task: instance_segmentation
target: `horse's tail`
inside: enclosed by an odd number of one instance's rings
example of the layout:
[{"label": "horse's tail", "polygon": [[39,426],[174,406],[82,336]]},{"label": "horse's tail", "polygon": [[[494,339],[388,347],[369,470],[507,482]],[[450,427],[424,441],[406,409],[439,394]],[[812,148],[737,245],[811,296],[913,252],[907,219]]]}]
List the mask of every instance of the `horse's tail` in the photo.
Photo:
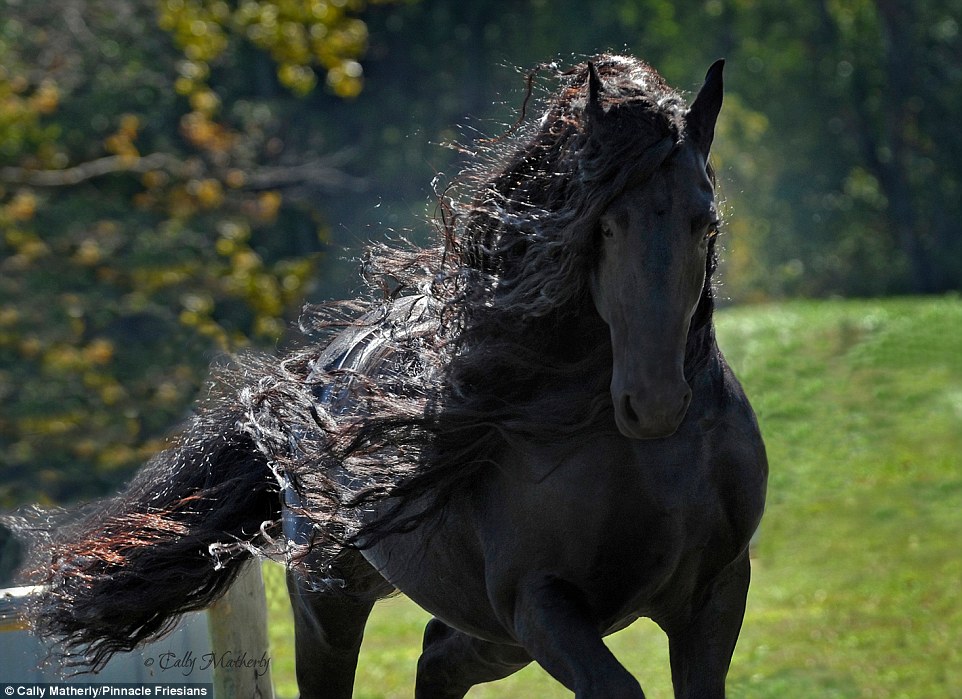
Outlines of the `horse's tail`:
[{"label": "horse's tail", "polygon": [[279,519],[278,487],[267,460],[241,426],[241,410],[233,406],[211,409],[194,419],[176,445],[150,459],[123,492],[77,513],[35,511],[17,518],[13,526],[25,535],[31,550],[23,570],[24,583],[39,586],[28,615],[39,635],[63,641],[66,665],[99,670],[115,652],[129,650],[168,631],[182,614],[207,607],[227,590],[254,549],[270,538],[268,530]]}]

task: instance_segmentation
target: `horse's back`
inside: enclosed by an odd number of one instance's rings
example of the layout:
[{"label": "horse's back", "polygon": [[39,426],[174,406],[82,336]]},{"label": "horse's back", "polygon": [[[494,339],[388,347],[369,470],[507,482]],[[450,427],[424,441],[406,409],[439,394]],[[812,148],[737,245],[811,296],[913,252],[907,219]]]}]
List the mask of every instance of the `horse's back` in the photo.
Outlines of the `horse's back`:
[{"label": "horse's back", "polygon": [[321,347],[312,363],[312,369],[307,381],[323,383],[325,377],[337,372],[350,372],[375,376],[384,372],[392,355],[400,348],[417,336],[437,331],[437,318],[429,298],[423,295],[409,295],[393,300],[365,313],[346,326],[342,331],[333,336],[325,346]]}]

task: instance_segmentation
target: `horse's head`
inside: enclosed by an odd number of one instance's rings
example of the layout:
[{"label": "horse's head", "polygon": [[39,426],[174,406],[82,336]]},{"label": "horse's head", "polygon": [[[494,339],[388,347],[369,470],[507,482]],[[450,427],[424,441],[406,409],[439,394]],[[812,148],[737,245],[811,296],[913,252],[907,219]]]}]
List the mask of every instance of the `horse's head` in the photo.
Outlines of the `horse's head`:
[{"label": "horse's head", "polygon": [[[600,216],[597,233],[601,250],[591,283],[593,303],[610,330],[613,353],[612,397],[617,427],[627,437],[645,439],[665,437],[675,433],[685,416],[692,396],[684,368],[689,328],[706,286],[706,271],[711,239],[717,232],[718,219],[707,161],[715,124],[722,103],[722,64],[719,60],[708,72],[705,83],[685,117],[681,139],[654,148],[664,148],[655,167],[640,170],[609,203]],[[589,118],[603,120],[606,116],[598,103],[598,92],[604,89],[592,67]]]}]

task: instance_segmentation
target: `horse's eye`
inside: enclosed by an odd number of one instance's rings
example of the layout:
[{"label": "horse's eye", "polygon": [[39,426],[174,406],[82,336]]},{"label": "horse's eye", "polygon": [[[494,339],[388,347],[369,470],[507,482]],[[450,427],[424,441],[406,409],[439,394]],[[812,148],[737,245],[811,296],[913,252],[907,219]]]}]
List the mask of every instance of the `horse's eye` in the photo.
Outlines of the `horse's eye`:
[{"label": "horse's eye", "polygon": [[606,238],[612,238],[614,234],[613,230],[609,222],[603,220],[599,223],[601,234]]},{"label": "horse's eye", "polygon": [[703,236],[702,241],[706,243],[718,236],[719,232],[720,222],[717,220],[713,220],[706,225],[703,223],[697,225],[693,227],[693,232],[698,233],[699,231],[703,231]]}]

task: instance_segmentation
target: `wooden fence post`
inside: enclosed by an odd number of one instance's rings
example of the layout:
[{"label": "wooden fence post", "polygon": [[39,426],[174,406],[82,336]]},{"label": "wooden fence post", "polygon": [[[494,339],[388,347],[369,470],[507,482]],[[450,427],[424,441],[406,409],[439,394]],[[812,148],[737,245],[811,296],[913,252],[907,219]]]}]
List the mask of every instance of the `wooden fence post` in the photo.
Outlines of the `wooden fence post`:
[{"label": "wooden fence post", "polygon": [[274,699],[267,632],[267,614],[265,592],[260,562],[256,560],[247,565],[224,596],[208,609],[208,624],[213,652],[217,660],[213,675],[215,699]]}]

